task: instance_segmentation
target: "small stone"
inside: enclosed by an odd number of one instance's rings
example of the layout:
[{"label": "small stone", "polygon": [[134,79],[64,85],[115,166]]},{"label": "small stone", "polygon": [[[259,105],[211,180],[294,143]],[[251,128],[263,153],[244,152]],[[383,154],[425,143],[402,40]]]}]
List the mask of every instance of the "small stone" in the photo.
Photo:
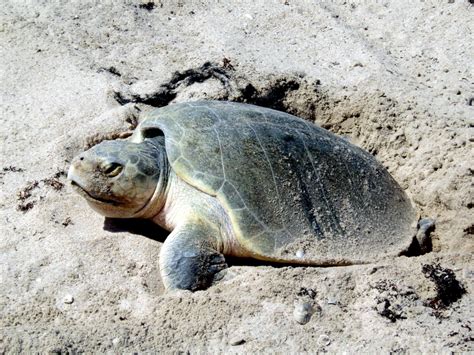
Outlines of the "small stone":
[{"label": "small stone", "polygon": [[311,304],[307,302],[303,302],[305,303],[300,303],[296,304],[293,313],[294,318],[298,323],[303,325],[309,322],[313,313],[313,308]]},{"label": "small stone", "polygon": [[237,338],[232,339],[229,343],[231,346],[236,346],[241,345],[245,343],[245,339],[243,339],[239,337]]},{"label": "small stone", "polygon": [[75,301],[74,300],[73,296],[68,294],[69,295],[64,296],[63,301],[63,303],[67,304],[71,304]]},{"label": "small stone", "polygon": [[298,250],[296,253],[296,257],[300,259],[302,259],[304,256],[304,251],[302,250]]},{"label": "small stone", "polygon": [[376,309],[379,314],[381,314],[386,310],[388,306],[387,305],[387,301],[385,300],[382,302],[377,304]]},{"label": "small stone", "polygon": [[318,343],[323,346],[327,346],[331,344],[331,340],[328,335],[324,334],[321,334],[318,339]]},{"label": "small stone", "polygon": [[328,298],[327,300],[327,304],[332,305],[337,305],[338,303],[337,299],[335,298]]},{"label": "small stone", "polygon": [[373,274],[378,271],[378,268],[377,267],[373,267],[373,269],[372,267],[370,271],[369,269],[369,275]]},{"label": "small stone", "polygon": [[442,167],[442,163],[438,160],[437,160],[433,162],[432,161],[431,167],[432,165],[433,170],[435,170],[435,171],[440,169]]}]

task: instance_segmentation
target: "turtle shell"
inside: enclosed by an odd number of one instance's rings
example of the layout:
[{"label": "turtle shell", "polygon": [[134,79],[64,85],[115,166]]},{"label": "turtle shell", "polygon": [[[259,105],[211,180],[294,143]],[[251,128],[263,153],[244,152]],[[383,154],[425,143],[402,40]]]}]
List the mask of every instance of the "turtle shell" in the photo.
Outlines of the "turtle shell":
[{"label": "turtle shell", "polygon": [[152,111],[136,130],[132,138],[135,142],[163,133],[170,165],[178,176],[194,187],[218,199],[229,215],[236,238],[249,253],[258,259],[322,265],[339,265],[370,262],[386,255],[396,255],[408,247],[413,238],[416,214],[408,197],[386,170],[373,156],[328,131],[297,117],[281,112],[251,105],[227,102],[201,101],[163,107]]}]

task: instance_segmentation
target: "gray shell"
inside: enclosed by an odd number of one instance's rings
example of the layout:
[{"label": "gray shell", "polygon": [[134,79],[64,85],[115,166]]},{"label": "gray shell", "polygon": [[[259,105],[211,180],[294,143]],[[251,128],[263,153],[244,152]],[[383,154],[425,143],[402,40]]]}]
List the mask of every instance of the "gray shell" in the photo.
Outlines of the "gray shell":
[{"label": "gray shell", "polygon": [[200,190],[217,198],[228,213],[237,239],[255,257],[261,259],[323,265],[345,264],[369,262],[385,255],[396,255],[407,248],[413,237],[416,214],[407,196],[382,165],[368,153],[331,133],[304,120],[285,113],[252,105],[224,102],[203,101],[172,105],[152,111],[139,126],[132,139],[138,141],[146,139],[151,130],[160,130],[164,133],[168,157],[172,168],[180,178]]}]

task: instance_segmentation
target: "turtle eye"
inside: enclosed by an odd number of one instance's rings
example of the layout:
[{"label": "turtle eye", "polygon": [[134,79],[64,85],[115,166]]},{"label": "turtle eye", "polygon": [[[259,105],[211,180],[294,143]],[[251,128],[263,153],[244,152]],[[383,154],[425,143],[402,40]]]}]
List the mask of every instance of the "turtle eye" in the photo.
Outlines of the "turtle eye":
[{"label": "turtle eye", "polygon": [[108,165],[107,165],[104,170],[103,173],[110,177],[114,177],[118,175],[123,169],[123,165],[122,165],[118,163],[112,163]]}]

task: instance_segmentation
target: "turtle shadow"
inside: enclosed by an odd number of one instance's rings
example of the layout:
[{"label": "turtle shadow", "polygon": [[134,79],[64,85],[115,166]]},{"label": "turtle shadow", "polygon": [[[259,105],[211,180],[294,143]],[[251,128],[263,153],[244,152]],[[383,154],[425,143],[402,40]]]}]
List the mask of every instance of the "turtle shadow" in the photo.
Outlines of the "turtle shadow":
[{"label": "turtle shadow", "polygon": [[259,266],[265,267],[282,268],[290,266],[295,267],[304,267],[309,265],[304,265],[286,262],[283,263],[277,262],[260,260],[251,258],[230,256],[225,257],[226,262],[229,267],[238,266],[244,266],[261,267]]},{"label": "turtle shadow", "polygon": [[165,230],[156,224],[149,220],[132,218],[128,219],[117,218],[113,218],[105,217],[104,222],[103,229],[110,232],[114,233],[123,232],[128,232],[133,234],[140,235],[159,242],[163,243],[169,234],[169,232]]},{"label": "turtle shadow", "polygon": [[[140,235],[158,242],[163,243],[170,233],[156,224],[149,220],[141,219],[112,218],[106,217],[104,221],[103,229],[112,233],[127,232],[138,235]],[[276,268],[280,268],[290,266],[300,267],[309,265],[294,264],[292,263],[281,263],[254,259],[229,256],[226,256],[226,262],[229,267],[234,266],[271,266]]]},{"label": "turtle shadow", "polygon": [[[105,217],[104,222],[103,229],[112,233],[127,232],[145,237],[163,244],[170,233],[162,228],[158,225],[149,220],[132,218],[115,218]],[[255,267],[264,266],[277,268],[281,268],[290,266],[295,267],[329,267],[327,266],[319,266],[299,264],[288,262],[278,262],[261,260],[250,258],[245,258],[226,255],[225,257],[227,265],[230,267],[235,266],[251,266]]]}]

